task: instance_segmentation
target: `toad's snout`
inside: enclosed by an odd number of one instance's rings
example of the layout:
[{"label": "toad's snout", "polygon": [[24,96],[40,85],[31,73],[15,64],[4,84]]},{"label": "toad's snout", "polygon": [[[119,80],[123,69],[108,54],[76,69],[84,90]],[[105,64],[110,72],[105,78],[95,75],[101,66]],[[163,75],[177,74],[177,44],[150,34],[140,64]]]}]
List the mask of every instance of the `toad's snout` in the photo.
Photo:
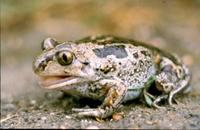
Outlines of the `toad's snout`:
[{"label": "toad's snout", "polygon": [[46,65],[46,61],[44,60],[41,61],[35,60],[32,65],[33,70],[36,74],[44,70],[44,69]]},{"label": "toad's snout", "polygon": [[47,63],[51,60],[50,56],[49,58],[43,58],[39,57],[41,58],[36,58],[36,60],[34,60],[33,64],[32,68],[33,67],[34,72],[38,74],[40,72],[44,71],[44,70],[47,65]]}]

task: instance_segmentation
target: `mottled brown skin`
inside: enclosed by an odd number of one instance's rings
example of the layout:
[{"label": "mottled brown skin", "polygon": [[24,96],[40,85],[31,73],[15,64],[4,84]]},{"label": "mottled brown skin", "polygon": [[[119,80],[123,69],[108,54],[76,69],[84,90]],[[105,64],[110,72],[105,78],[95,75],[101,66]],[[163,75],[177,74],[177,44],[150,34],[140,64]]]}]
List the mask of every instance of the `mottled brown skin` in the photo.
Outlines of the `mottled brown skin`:
[{"label": "mottled brown skin", "polygon": [[[103,101],[102,103],[97,109],[80,109],[74,108],[73,111],[77,113],[78,116],[91,116],[103,118],[110,116],[119,106],[123,102],[141,97],[143,97],[148,105],[159,108],[158,103],[162,100],[167,100],[170,106],[172,103],[172,99],[176,93],[189,90],[189,84],[191,77],[191,75],[187,67],[176,57],[168,53],[157,48],[141,42],[112,36],[92,36],[73,42],[68,42],[60,43],[50,37],[43,41],[43,53],[37,57],[33,64],[33,68],[36,74],[42,78],[40,85],[47,89],[54,89],[61,90],[72,95],[77,95]],[[159,94],[150,93],[150,89],[156,92],[159,92]]]}]

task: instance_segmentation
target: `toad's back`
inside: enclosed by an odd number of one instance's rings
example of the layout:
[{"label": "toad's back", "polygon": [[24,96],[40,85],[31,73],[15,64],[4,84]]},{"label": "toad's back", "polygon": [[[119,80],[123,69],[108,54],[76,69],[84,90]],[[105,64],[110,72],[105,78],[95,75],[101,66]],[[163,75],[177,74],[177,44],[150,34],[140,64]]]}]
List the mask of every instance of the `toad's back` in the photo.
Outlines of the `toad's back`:
[{"label": "toad's back", "polygon": [[146,82],[155,75],[156,71],[156,66],[154,63],[154,57],[152,53],[149,49],[142,46],[136,46],[132,44],[128,43],[124,43],[124,41],[110,41],[109,37],[106,38],[108,39],[100,39],[96,41],[92,41],[91,38],[89,41],[85,40],[81,40],[81,42],[74,48],[78,48],[78,50],[83,52],[80,57],[87,57],[87,60],[90,64],[92,68],[97,68],[97,73],[99,73],[104,76],[102,77],[111,78],[118,78],[122,80],[128,87],[130,89],[140,89],[144,87]]}]

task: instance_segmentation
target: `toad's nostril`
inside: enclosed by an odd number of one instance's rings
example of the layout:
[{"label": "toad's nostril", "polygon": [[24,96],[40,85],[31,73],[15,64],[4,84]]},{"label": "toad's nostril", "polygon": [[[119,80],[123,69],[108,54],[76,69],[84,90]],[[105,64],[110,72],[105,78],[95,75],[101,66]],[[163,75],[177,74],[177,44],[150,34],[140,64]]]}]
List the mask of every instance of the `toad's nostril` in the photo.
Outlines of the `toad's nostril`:
[{"label": "toad's nostril", "polygon": [[32,67],[35,73],[37,74],[43,71],[44,71],[45,68],[49,62],[50,61],[52,61],[54,57],[54,55],[52,54],[42,54],[44,55],[39,55],[41,56],[37,57],[36,58],[33,62],[33,66]]},{"label": "toad's nostril", "polygon": [[32,67],[35,73],[38,73],[44,70],[47,64],[47,61],[45,60],[41,60],[43,61],[35,61],[33,62],[33,66]]}]

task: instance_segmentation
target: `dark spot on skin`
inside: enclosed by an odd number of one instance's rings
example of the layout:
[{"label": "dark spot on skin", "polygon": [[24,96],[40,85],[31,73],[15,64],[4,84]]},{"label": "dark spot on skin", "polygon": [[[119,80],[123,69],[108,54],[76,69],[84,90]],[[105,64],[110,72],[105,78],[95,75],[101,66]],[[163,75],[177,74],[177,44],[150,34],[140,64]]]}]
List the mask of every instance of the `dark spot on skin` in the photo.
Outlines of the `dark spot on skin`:
[{"label": "dark spot on skin", "polygon": [[141,66],[145,65],[144,64],[144,63],[141,59],[139,62],[140,67]]},{"label": "dark spot on skin", "polygon": [[165,88],[163,89],[168,89],[169,86],[165,85],[167,86],[162,86]]},{"label": "dark spot on skin", "polygon": [[108,74],[109,70],[103,72],[104,74]]},{"label": "dark spot on skin", "polygon": [[89,65],[89,62],[83,62],[84,65]]},{"label": "dark spot on skin", "polygon": [[136,65],[138,63],[134,62],[131,62],[132,65]]},{"label": "dark spot on skin", "polygon": [[151,65],[152,64],[151,61],[147,60],[146,59],[146,64]]},{"label": "dark spot on skin", "polygon": [[133,54],[134,58],[136,58],[136,60],[139,56],[137,52],[136,52],[134,53]]},{"label": "dark spot on skin", "polygon": [[145,56],[150,56],[150,54],[146,51],[145,52],[144,50],[140,52]]},{"label": "dark spot on skin", "polygon": [[100,70],[101,71],[103,72],[104,71],[101,67]]},{"label": "dark spot on skin", "polygon": [[127,53],[125,49],[124,50],[125,46],[123,45],[114,45],[112,46],[105,46],[104,48],[100,48],[94,49],[92,50],[95,52],[96,56],[101,57],[99,58],[104,58],[108,56],[109,55],[115,55],[117,59],[118,58],[123,58],[127,57]]},{"label": "dark spot on skin", "polygon": [[46,57],[46,59],[42,60],[39,65],[39,67],[41,70],[42,72],[44,70],[47,65],[47,63],[51,60],[52,60],[53,57],[52,56],[50,57]]},{"label": "dark spot on skin", "polygon": [[137,69],[134,69],[134,73],[137,73]]},{"label": "dark spot on skin", "polygon": [[130,72],[130,76],[133,76],[135,74],[131,73]]},{"label": "dark spot on skin", "polygon": [[39,67],[38,67],[40,71],[43,71],[45,68],[47,64],[45,60],[43,60],[39,65]]},{"label": "dark spot on skin", "polygon": [[111,70],[113,68],[107,67],[103,68],[99,68],[101,69],[99,70],[105,74],[108,74]]},{"label": "dark spot on skin", "polygon": [[53,57],[51,56],[47,56],[49,57],[45,57],[44,62],[45,60],[47,64],[50,60],[52,60]]}]

